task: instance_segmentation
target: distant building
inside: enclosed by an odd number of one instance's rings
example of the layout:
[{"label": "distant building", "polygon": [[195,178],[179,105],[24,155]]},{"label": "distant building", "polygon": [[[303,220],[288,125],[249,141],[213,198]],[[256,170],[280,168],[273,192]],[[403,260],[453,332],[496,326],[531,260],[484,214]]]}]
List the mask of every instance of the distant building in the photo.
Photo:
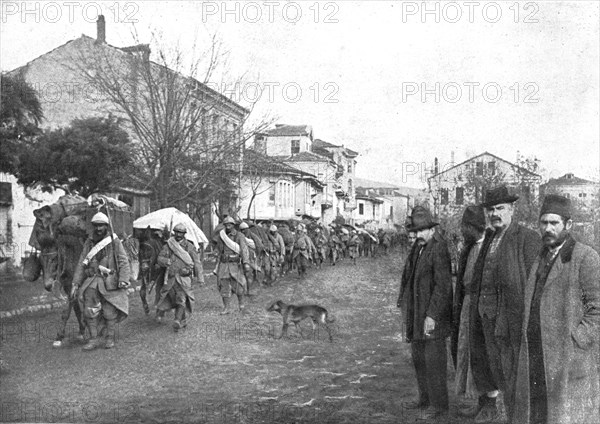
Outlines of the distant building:
[{"label": "distant building", "polygon": [[377,230],[382,227],[381,223],[382,217],[382,211],[384,202],[382,199],[372,196],[370,196],[359,190],[356,196],[357,207],[354,211],[354,224],[365,228],[369,230]]},{"label": "distant building", "polygon": [[316,176],[303,171],[255,151],[247,149],[245,154],[240,195],[240,217],[255,220],[283,220],[309,218],[318,220],[321,216],[321,200],[323,192],[323,185]]},{"label": "distant building", "polygon": [[294,125],[276,124],[274,129],[267,130],[255,135],[254,146],[255,150],[268,156],[288,157],[293,156],[302,152],[309,152],[312,150],[313,136],[313,131],[311,126],[307,125]]},{"label": "distant building", "polygon": [[272,157],[291,166],[316,177],[323,186],[323,192],[320,200],[321,216],[322,223],[329,224],[339,217],[343,218],[348,224],[353,222],[353,211],[356,207],[354,178],[358,153],[349,149],[320,140],[314,139],[312,127],[308,125],[293,125],[277,124],[275,128],[267,130],[255,135],[254,144],[252,149],[267,156]]},{"label": "distant building", "polygon": [[551,179],[540,187],[540,196],[551,193],[556,194],[561,194],[570,199],[578,206],[588,210],[599,207],[598,202],[599,201],[600,183],[576,177],[573,173],[568,173],[559,178]]},{"label": "distant building", "polygon": [[500,184],[505,184],[525,201],[534,200],[538,198],[541,179],[540,175],[530,170],[501,158],[488,152],[485,152],[456,165],[450,164],[449,169],[437,169],[437,158],[433,175],[428,180],[432,208],[439,217],[453,215],[460,212],[469,204],[479,204],[483,202],[485,191]]},{"label": "distant building", "polygon": [[343,207],[344,203],[344,199],[336,178],[337,166],[332,160],[327,157],[310,152],[301,152],[290,157],[281,159],[287,164],[307,173],[315,176],[323,185],[323,189],[320,206],[321,210],[321,221],[326,225],[330,224],[336,217],[336,211]]},{"label": "distant building", "polygon": [[377,228],[389,229],[398,228],[403,226],[410,211],[415,204],[419,204],[419,199],[424,199],[424,194],[422,190],[411,188],[397,186],[392,184],[362,179],[356,179],[357,187],[357,200],[358,208],[354,212],[355,223],[364,220],[364,216],[370,215],[368,211],[369,207],[373,207],[373,223],[366,228],[373,225]]},{"label": "distant building", "polygon": [[316,139],[313,144],[313,152],[328,158],[332,160],[337,165],[336,178],[336,195],[344,200],[343,205],[339,205],[335,211],[337,216],[342,216],[348,224],[353,222],[353,212],[356,208],[355,175],[358,153],[343,146],[335,145],[322,140]]}]

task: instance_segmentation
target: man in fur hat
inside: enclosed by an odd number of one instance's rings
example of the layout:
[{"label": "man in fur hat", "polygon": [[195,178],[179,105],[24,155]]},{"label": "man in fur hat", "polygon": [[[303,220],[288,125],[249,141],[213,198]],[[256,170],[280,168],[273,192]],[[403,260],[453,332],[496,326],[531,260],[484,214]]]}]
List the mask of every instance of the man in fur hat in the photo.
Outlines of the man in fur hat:
[{"label": "man in fur hat", "polygon": [[181,328],[187,326],[187,315],[191,315],[194,298],[192,287],[192,277],[197,281],[202,277],[202,267],[196,250],[192,242],[186,240],[185,235],[187,231],[183,224],[176,224],[173,229],[173,237],[169,238],[163,247],[157,259],[157,264],[165,269],[165,283],[161,286],[157,308],[157,320],[161,320],[165,312],[175,308],[175,319],[173,323],[173,329],[177,332]]},{"label": "man in fur hat", "polygon": [[600,424],[600,393],[597,356],[600,336],[600,258],[597,252],[590,247],[576,241],[571,235],[572,222],[570,200],[562,196],[549,194],[545,198],[540,212],[539,227],[543,242],[543,247],[532,268],[525,290],[525,311],[516,387],[514,423],[533,424],[541,423],[548,424],[575,423]]},{"label": "man in fur hat", "polygon": [[469,358],[470,344],[469,324],[470,304],[470,287],[472,283],[475,266],[484,238],[486,223],[485,215],[483,207],[478,206],[469,206],[464,210],[461,223],[461,230],[464,242],[464,246],[460,254],[457,279],[455,290],[453,315],[454,325],[452,337],[452,354],[455,364],[456,375],[455,380],[455,387],[456,395],[471,398],[478,394],[475,387]]},{"label": "man in fur hat", "polygon": [[86,241],[73,277],[73,286],[71,295],[78,298],[91,338],[82,349],[86,351],[92,350],[100,346],[99,336],[104,333],[105,339],[105,348],[109,349],[115,347],[115,325],[127,317],[129,304],[127,294],[127,289],[130,285],[129,281],[130,271],[129,260],[121,242],[116,235],[110,232],[108,216],[103,213],[99,212],[92,217],[93,232]]},{"label": "man in fur hat", "polygon": [[492,228],[487,230],[475,268],[471,285],[470,336],[470,359],[475,385],[481,395],[477,405],[458,411],[461,415],[475,417],[475,422],[502,422],[507,421],[496,404],[499,389],[503,391],[504,401],[509,418],[513,410],[516,369],[520,343],[523,314],[523,293],[527,278],[540,247],[542,241],[537,233],[519,224],[513,219],[515,202],[519,196],[509,194],[507,186],[503,185],[486,191],[485,202],[481,205],[485,208],[488,220]]},{"label": "man in fur hat", "polygon": [[439,224],[433,221],[430,211],[423,207],[417,206],[412,210],[410,230],[416,232],[417,240],[407,260],[403,274],[397,306],[401,308],[405,319],[406,339],[411,345],[413,363],[415,368],[418,386],[418,399],[403,406],[407,409],[425,409],[418,416],[425,420],[435,420],[447,417],[448,411],[448,394],[446,376],[447,359],[446,339],[450,334],[452,323],[452,281],[450,256],[446,242],[440,233],[434,229]]}]

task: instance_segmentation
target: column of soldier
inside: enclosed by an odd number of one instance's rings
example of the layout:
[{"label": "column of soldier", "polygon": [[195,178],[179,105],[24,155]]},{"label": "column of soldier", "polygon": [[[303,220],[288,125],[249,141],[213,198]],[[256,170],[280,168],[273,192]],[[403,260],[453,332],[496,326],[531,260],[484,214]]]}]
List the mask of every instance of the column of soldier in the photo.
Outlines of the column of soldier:
[{"label": "column of soldier", "polygon": [[405,263],[397,306],[403,311],[406,341],[410,343],[417,380],[418,396],[414,401],[405,403],[404,408],[418,411],[418,419],[434,422],[448,422],[449,406],[446,372],[446,339],[450,336],[456,375],[454,386],[458,401],[458,415],[473,418],[476,423],[579,423],[583,424],[600,423],[600,257],[594,249],[576,240],[572,233],[572,206],[569,198],[550,194],[545,197],[539,215],[538,232],[516,223],[514,212],[518,196],[511,195],[505,185],[486,191],[485,203],[466,207],[462,217],[461,230],[464,241],[454,288],[452,281],[451,261],[447,243],[428,209],[418,206],[414,208],[407,228],[415,241]]},{"label": "column of soldier", "polygon": [[[279,227],[271,223],[236,222],[232,217],[225,217],[215,230],[211,239],[216,255],[216,266],[213,272],[217,278],[217,287],[223,303],[221,314],[230,314],[233,294],[237,297],[239,311],[244,312],[246,297],[255,295],[259,285],[270,287],[281,277],[296,269],[303,279],[311,263],[320,268],[327,259],[333,266],[342,258],[349,258],[355,266],[358,255],[375,257],[379,250],[386,255],[398,240],[397,233],[381,231],[377,234],[350,226],[294,223],[294,225],[283,224]],[[85,328],[89,329],[90,337],[83,350],[94,350],[104,342],[104,347],[108,349],[115,347],[115,326],[129,315],[128,293],[133,290],[130,282],[131,270],[129,260],[121,240],[109,231],[110,223],[106,214],[99,212],[91,220],[94,230],[86,242],[75,270],[70,295],[76,314],[82,314],[79,338],[84,339]],[[204,284],[204,274],[202,261],[194,245],[186,239],[186,226],[177,223],[172,230],[173,235],[166,240],[162,230],[154,230],[144,234],[140,240],[139,263],[140,296],[145,313],[150,313],[147,297],[154,289],[157,322],[162,322],[167,311],[175,310],[173,328],[175,332],[187,326],[194,302],[193,284]]]},{"label": "column of soldier", "polygon": [[217,286],[223,302],[222,314],[229,314],[232,295],[237,295],[239,311],[244,311],[246,296],[254,297],[259,286],[270,287],[281,277],[297,269],[300,278],[304,278],[311,263],[319,270],[327,260],[333,267],[340,259],[349,258],[354,266],[358,256],[374,256],[380,247],[385,254],[392,246],[394,239],[390,233],[380,231],[379,235],[355,228],[332,224],[328,227],[314,223],[283,223],[278,226],[272,223],[237,222],[231,217],[225,217],[223,221],[216,229],[212,237],[217,263],[213,272],[217,277]]}]

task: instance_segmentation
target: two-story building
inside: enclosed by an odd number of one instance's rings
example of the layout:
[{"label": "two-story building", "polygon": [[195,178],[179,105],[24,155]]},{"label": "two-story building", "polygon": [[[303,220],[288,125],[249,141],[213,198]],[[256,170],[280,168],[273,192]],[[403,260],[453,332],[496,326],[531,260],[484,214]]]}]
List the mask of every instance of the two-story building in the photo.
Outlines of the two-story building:
[{"label": "two-story building", "polygon": [[308,218],[317,219],[321,218],[321,201],[323,193],[323,185],[316,176],[293,167],[275,158],[264,155],[251,149],[246,149],[240,189],[240,217],[255,220],[284,220]]},{"label": "two-story building", "polygon": [[[167,131],[168,125],[153,111],[167,103],[172,107],[180,107],[181,118],[177,124],[185,127],[185,152],[198,152],[198,158],[209,163],[218,155],[225,156],[228,145],[232,146],[224,164],[223,173],[235,180],[240,178],[243,144],[241,138],[242,127],[249,110],[197,80],[152,60],[150,46],[145,44],[117,48],[107,42],[107,30],[104,17],[99,15],[96,27],[97,31],[96,38],[83,35],[56,48],[9,72],[10,76],[19,74],[38,92],[45,119],[41,123],[41,128],[54,128],[68,126],[74,118],[105,117],[109,114],[122,118],[123,128],[128,131],[133,142],[139,148],[140,158],[153,149],[147,145],[155,140],[160,143],[160,134]],[[217,223],[212,199],[207,199],[203,208],[201,228],[209,234]],[[165,197],[170,182],[166,181],[151,192],[154,207],[160,199]],[[234,207],[239,193],[228,193],[221,203],[234,203],[223,207]],[[148,169],[152,181],[158,181],[162,174],[157,170]],[[148,122],[154,122],[160,129],[153,128]],[[146,134],[146,140],[139,140],[141,133]],[[169,88],[165,91],[160,91],[162,86]]]},{"label": "two-story building", "polygon": [[580,218],[589,219],[593,219],[593,212],[600,208],[600,183],[577,177],[572,173],[568,173],[558,178],[551,179],[540,187],[540,196],[542,197],[548,194],[560,194],[570,199]]},{"label": "two-story building", "polygon": [[255,135],[253,149],[263,154],[277,159],[316,177],[323,186],[320,206],[322,223],[327,224],[332,222],[338,217],[342,217],[347,223],[352,223],[353,217],[352,211],[356,208],[354,179],[357,153],[349,149],[319,140],[314,140],[312,127],[308,125],[293,125],[277,124],[275,128],[267,130]]},{"label": "two-story building", "polygon": [[[392,184],[356,178],[357,189],[357,209],[354,210],[354,218],[356,223],[363,221],[365,213],[361,213],[361,209],[364,211],[373,205],[375,211],[379,211],[379,214],[373,214],[374,225],[378,228],[389,229],[397,228],[403,226],[410,211],[422,196],[418,189],[397,186]],[[379,204],[368,205],[368,202]],[[377,203],[372,201],[377,199]],[[364,206],[360,205],[364,202]]]},{"label": "two-story building", "polygon": [[343,146],[336,145],[322,140],[316,139],[313,143],[312,149],[314,153],[330,158],[337,165],[336,178],[336,194],[338,198],[343,199],[343,203],[336,208],[336,215],[341,216],[349,223],[353,223],[353,212],[356,208],[355,173],[358,153]]},{"label": "two-story building", "polygon": [[302,152],[311,152],[313,141],[313,131],[311,126],[307,125],[296,125],[276,124],[274,128],[256,134],[254,140],[254,148],[255,150],[268,156],[281,157],[291,157]]},{"label": "two-story building", "polygon": [[479,204],[483,202],[486,190],[499,185],[504,184],[521,197],[520,204],[531,202],[538,198],[541,179],[540,175],[519,165],[508,161],[488,152],[484,152],[455,165],[451,164],[445,169],[439,169],[436,158],[433,175],[428,178],[430,198],[433,211],[439,217],[445,217],[460,213],[468,204]]}]

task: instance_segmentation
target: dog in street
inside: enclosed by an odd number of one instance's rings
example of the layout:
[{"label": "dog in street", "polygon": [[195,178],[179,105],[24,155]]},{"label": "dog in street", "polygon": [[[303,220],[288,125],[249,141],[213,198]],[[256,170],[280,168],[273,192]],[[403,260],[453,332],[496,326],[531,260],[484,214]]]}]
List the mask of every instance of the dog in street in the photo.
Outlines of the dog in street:
[{"label": "dog in street", "polygon": [[295,305],[287,304],[280,300],[276,300],[267,309],[268,312],[279,312],[283,319],[282,333],[280,337],[287,337],[287,330],[290,323],[293,323],[302,335],[302,329],[297,325],[304,319],[309,318],[312,320],[313,330],[313,334],[318,324],[324,325],[328,333],[330,342],[333,342],[333,339],[330,328],[328,324],[332,323],[336,320],[332,317],[329,317],[326,309],[317,305]]}]

